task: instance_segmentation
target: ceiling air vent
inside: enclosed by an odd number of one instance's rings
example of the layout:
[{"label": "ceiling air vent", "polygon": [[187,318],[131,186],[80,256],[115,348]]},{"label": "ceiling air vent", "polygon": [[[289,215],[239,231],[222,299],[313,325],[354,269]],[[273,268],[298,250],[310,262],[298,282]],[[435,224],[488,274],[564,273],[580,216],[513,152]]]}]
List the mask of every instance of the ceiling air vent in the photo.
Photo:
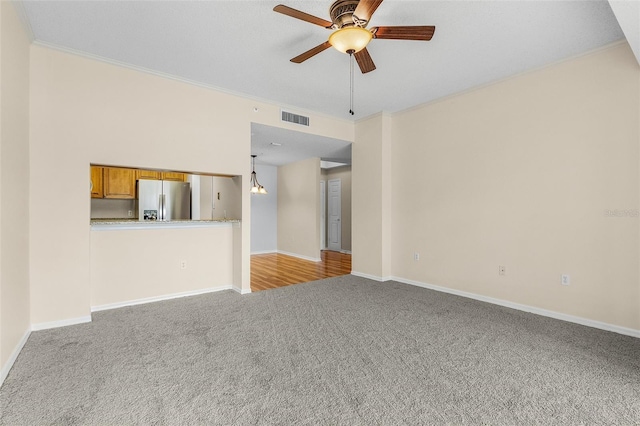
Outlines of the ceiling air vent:
[{"label": "ceiling air vent", "polygon": [[301,125],[308,126],[309,126],[309,117],[304,116],[296,114],[282,110],[281,113],[281,120],[283,121]]}]

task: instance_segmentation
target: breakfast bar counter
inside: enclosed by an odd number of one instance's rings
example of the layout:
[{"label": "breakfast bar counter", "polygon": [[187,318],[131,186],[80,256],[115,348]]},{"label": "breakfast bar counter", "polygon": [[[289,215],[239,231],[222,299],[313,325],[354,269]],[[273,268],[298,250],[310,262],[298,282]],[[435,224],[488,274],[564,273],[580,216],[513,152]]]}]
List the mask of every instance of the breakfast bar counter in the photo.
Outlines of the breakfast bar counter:
[{"label": "breakfast bar counter", "polygon": [[91,231],[131,230],[157,229],[201,228],[227,226],[231,226],[235,224],[239,226],[241,220],[235,219],[218,219],[196,220],[180,220],[158,221],[141,221],[137,219],[90,219]]}]

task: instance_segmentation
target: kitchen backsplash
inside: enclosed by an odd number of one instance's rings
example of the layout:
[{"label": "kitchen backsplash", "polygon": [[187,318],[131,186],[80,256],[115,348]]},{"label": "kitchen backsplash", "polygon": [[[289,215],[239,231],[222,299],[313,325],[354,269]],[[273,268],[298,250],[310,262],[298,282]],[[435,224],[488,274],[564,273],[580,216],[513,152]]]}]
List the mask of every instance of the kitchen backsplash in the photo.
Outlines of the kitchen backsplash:
[{"label": "kitchen backsplash", "polygon": [[[135,208],[135,200],[105,199],[91,199],[91,219],[112,218],[133,218],[137,217],[137,211]],[[128,215],[131,210],[132,216]]]}]

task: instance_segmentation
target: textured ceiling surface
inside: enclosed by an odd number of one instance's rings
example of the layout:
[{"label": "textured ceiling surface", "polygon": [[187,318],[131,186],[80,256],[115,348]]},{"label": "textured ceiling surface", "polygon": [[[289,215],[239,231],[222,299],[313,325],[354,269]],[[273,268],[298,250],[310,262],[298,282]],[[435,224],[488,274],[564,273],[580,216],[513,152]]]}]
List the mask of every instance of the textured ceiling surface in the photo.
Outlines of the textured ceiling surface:
[{"label": "textured ceiling surface", "polygon": [[251,127],[252,145],[252,154],[257,155],[256,164],[265,164],[279,166],[314,157],[318,157],[323,160],[351,164],[351,146],[350,142],[269,126],[253,123]]},{"label": "textured ceiling surface", "polygon": [[283,3],[327,20],[331,1],[267,0],[230,1],[28,1],[23,4],[36,41],[82,52],[198,82],[228,91],[274,102],[286,107],[319,112],[346,119],[358,119],[381,111],[395,112],[570,57],[622,39],[623,34],[606,0],[581,1],[418,1],[384,0],[369,25],[436,25],[436,31],[431,42],[373,40],[368,49],[378,69],[365,75],[355,72],[355,116],[349,116],[349,57],[331,48],[301,64],[290,63],[289,59],[327,40],[330,30],[271,11],[276,4]]}]

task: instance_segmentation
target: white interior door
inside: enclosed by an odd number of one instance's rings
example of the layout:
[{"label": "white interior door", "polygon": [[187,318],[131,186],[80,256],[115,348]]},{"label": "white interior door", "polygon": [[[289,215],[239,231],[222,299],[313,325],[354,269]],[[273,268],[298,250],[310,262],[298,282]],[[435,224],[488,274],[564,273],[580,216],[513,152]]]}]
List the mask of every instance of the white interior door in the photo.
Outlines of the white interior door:
[{"label": "white interior door", "polygon": [[341,180],[339,179],[328,180],[328,247],[330,250],[341,251]]},{"label": "white interior door", "polygon": [[326,248],[326,188],[325,190],[326,185],[326,181],[320,181],[320,226],[321,244],[320,249],[323,250]]}]

